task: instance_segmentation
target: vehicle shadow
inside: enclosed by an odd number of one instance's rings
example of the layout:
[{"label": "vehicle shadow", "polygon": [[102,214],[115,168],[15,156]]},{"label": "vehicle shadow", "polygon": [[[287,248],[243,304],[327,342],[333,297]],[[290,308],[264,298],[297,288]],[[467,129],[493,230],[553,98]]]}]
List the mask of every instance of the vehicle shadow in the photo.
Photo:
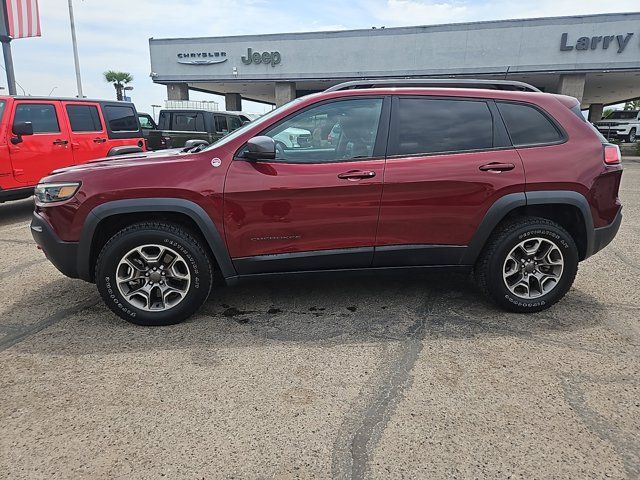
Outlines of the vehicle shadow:
[{"label": "vehicle shadow", "polygon": [[23,221],[29,221],[34,207],[34,203],[32,198],[16,201],[11,201],[4,203],[0,203],[0,227]]},{"label": "vehicle shadow", "polygon": [[[282,280],[231,287],[218,287],[198,314],[182,324],[158,328],[139,327],[120,320],[105,307],[93,286],[68,279],[60,280],[52,297],[51,285],[44,285],[10,306],[3,316],[15,326],[35,314],[45,317],[10,346],[25,352],[70,355],[163,350],[198,349],[211,352],[219,348],[245,347],[292,342],[317,346],[328,346],[349,344],[397,342],[413,338],[443,338],[536,337],[590,329],[604,322],[609,310],[589,295],[574,289],[559,304],[544,312],[526,315],[503,312],[485,300],[467,276],[458,274],[419,275],[414,274],[401,277],[345,278],[329,280]],[[60,295],[70,297],[61,307]]]}]

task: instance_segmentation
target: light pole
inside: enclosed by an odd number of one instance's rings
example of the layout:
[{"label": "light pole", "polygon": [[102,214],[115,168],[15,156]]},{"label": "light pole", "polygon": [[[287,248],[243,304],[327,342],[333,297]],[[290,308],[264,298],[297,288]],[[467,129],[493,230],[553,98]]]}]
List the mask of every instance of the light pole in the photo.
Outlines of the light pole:
[{"label": "light pole", "polygon": [[123,88],[124,92],[124,99],[125,101],[127,97],[126,92],[129,91],[133,90],[135,88],[132,86],[127,86]]},{"label": "light pole", "polygon": [[155,112],[155,109],[158,108],[162,108],[162,106],[161,105],[153,104],[151,105],[152,109],[152,114],[154,121],[158,121],[157,120]]},{"label": "light pole", "polygon": [[68,4],[70,21],[71,32],[73,49],[76,79],[77,84],[78,98],[83,98],[81,78],[77,45],[75,29],[75,24],[74,20],[72,0],[68,0]]}]

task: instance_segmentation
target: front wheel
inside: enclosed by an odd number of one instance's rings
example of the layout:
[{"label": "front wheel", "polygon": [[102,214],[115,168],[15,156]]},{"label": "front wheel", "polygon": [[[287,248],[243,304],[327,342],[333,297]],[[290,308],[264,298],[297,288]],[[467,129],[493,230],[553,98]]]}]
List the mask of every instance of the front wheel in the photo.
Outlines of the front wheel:
[{"label": "front wheel", "polygon": [[630,143],[635,143],[637,140],[637,132],[635,128],[631,128],[630,132],[627,137],[627,141]]},{"label": "front wheel", "polygon": [[570,288],[577,272],[578,258],[578,251],[573,239],[563,227],[545,218],[527,217],[504,224],[491,236],[475,267],[476,280],[483,291],[496,303],[507,310],[523,313],[540,311],[550,307],[562,298]]},{"label": "front wheel", "polygon": [[96,264],[96,284],[103,299],[109,308],[120,317],[132,323],[148,326],[158,326],[178,323],[189,317],[207,300],[212,284],[212,267],[208,256],[200,242],[187,231],[174,224],[155,222],[145,222],[129,226],[115,234],[103,247]]}]

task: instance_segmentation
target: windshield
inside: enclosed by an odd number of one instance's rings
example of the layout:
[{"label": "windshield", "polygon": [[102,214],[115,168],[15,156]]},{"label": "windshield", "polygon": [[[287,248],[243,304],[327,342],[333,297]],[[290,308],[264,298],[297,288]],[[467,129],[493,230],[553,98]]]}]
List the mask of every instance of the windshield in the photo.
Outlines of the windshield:
[{"label": "windshield", "polygon": [[300,98],[291,101],[273,110],[254,121],[246,124],[221,138],[207,147],[202,151],[205,151],[222,146],[244,134],[247,130],[256,126],[268,123],[270,119],[277,115],[283,108],[301,101]]},{"label": "windshield", "polygon": [[638,116],[638,111],[614,111],[614,112],[610,114],[607,118],[608,119],[634,119]]}]

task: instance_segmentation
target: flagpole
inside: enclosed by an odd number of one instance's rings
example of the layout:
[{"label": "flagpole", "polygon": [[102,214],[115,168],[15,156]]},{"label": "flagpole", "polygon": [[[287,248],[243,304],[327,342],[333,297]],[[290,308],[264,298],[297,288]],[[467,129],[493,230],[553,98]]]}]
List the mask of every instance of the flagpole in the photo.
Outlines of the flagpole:
[{"label": "flagpole", "polygon": [[83,98],[81,78],[79,60],[76,37],[73,10],[72,0],[68,0],[69,13],[71,30],[72,42],[73,48],[75,69],[76,79],[77,84],[78,98]]},{"label": "flagpole", "polygon": [[8,34],[6,19],[7,17],[6,8],[6,4],[3,0],[0,10],[0,42],[2,43],[2,47],[6,73],[8,90],[10,95],[17,95],[16,86],[15,75],[12,57],[11,47],[10,43],[11,39]]}]

